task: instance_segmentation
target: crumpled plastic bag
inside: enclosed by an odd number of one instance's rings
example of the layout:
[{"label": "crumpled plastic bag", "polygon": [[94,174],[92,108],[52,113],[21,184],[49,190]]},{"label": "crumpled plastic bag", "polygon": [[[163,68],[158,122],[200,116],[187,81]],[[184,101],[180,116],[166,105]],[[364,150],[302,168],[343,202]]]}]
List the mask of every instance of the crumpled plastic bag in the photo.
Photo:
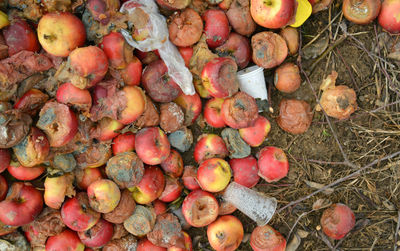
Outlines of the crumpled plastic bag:
[{"label": "crumpled plastic bag", "polygon": [[157,49],[161,57],[168,69],[168,73],[171,77],[180,87],[183,92],[187,95],[192,95],[196,93],[193,84],[193,76],[185,65],[184,61],[176,47],[170,42],[168,29],[165,17],[160,14],[157,6],[154,0],[130,0],[123,4],[120,10],[121,13],[131,14],[137,8],[141,8],[145,13],[149,15],[149,37],[142,41],[135,41],[127,30],[122,29],[121,32],[127,42],[133,47],[145,52],[152,51]]}]

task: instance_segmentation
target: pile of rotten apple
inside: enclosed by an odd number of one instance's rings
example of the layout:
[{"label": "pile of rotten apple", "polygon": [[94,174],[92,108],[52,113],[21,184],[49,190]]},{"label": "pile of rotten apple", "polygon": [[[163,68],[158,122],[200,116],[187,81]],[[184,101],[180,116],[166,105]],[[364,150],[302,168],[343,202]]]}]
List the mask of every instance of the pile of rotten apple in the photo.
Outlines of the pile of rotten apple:
[{"label": "pile of rotten apple", "polygon": [[[178,1],[156,0],[159,7],[168,18],[170,39],[178,48],[193,76],[197,94],[184,95],[168,73],[168,69],[157,53],[134,50],[118,31],[122,28],[129,30],[136,41],[144,40],[149,36],[148,17],[136,2],[134,14],[119,14],[120,0],[56,1],[35,1],[11,0],[0,7],[9,15],[0,14],[2,33],[0,37],[0,173],[0,223],[0,249],[27,250],[29,245],[36,250],[192,250],[190,236],[181,228],[206,226],[210,245],[217,250],[235,250],[240,244],[244,235],[242,223],[230,213],[236,210],[231,204],[217,199],[231,180],[250,188],[256,185],[261,177],[268,182],[274,182],[286,176],[289,167],[284,151],[275,147],[264,147],[255,158],[251,156],[251,148],[262,144],[270,130],[270,122],[258,114],[256,99],[238,90],[237,70],[246,67],[251,61],[264,68],[276,68],[275,85],[278,90],[289,93],[299,88],[301,80],[297,66],[291,63],[281,64],[289,54],[296,55],[299,45],[299,36],[296,29],[285,26],[294,20],[295,1],[286,1],[276,13],[273,5],[260,0]],[[322,84],[321,106],[328,115],[340,119],[346,118],[357,109],[355,91],[345,86],[334,86],[337,75],[334,71]],[[295,134],[304,133],[309,127],[313,117],[310,105],[304,101],[283,99],[277,123],[285,131]],[[321,221],[322,228],[329,237],[339,239],[346,235],[354,225],[354,214],[346,205],[335,204],[324,212]],[[254,228],[249,242],[254,250],[285,250],[286,238],[267,225]],[[223,128],[221,135],[207,134],[198,137],[194,150],[194,159],[200,166],[185,166],[179,152],[189,151],[194,141],[190,127],[198,118],[203,108],[201,98],[208,99],[204,107],[203,118],[210,127]],[[398,1],[386,0],[382,6],[380,24],[391,32],[399,32],[399,22],[393,19]],[[186,194],[181,209],[169,213],[167,203],[175,203]],[[253,35],[257,24],[267,28],[282,28],[279,33],[264,31]],[[314,5],[314,11],[323,10],[331,1],[323,1]],[[18,230],[20,226],[29,244]],[[365,1],[368,9],[372,5]]]}]

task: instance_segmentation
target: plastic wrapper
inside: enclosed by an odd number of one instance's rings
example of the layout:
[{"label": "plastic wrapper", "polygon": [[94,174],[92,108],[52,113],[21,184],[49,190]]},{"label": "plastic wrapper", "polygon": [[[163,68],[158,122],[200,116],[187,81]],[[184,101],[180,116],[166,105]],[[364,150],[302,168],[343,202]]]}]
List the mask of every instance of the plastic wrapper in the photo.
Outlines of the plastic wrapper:
[{"label": "plastic wrapper", "polygon": [[145,39],[141,41],[135,41],[127,30],[122,29],[121,33],[129,44],[133,47],[145,52],[156,50],[158,50],[160,56],[168,68],[168,73],[171,77],[180,87],[183,92],[188,95],[192,95],[196,93],[193,84],[193,76],[185,65],[184,61],[176,47],[169,41],[169,33],[165,17],[160,14],[157,6],[154,0],[131,0],[124,3],[119,11],[129,15],[133,13],[136,8],[141,8],[145,13],[149,15],[149,21],[148,26],[149,32],[149,36]]}]

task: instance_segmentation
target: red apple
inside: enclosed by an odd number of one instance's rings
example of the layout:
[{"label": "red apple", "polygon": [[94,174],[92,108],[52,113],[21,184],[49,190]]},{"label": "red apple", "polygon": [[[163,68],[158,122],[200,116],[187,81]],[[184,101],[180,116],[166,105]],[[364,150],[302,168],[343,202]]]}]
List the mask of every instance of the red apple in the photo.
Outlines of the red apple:
[{"label": "red apple", "polygon": [[90,207],[88,197],[85,192],[79,192],[75,197],[67,199],[63,205],[61,209],[61,214],[62,220],[66,226],[75,231],[84,231],[89,229],[93,227],[99,220],[101,215]]},{"label": "red apple", "polygon": [[286,93],[290,93],[294,92],[300,87],[301,83],[301,79],[300,72],[298,66],[292,63],[286,63],[281,65],[276,69],[275,73],[274,84],[277,89],[282,92]]},{"label": "red apple", "polygon": [[71,105],[79,110],[89,112],[92,105],[92,98],[89,91],[84,89],[81,89],[77,87],[70,83],[65,83],[60,86],[59,86],[57,90],[56,97],[57,101],[64,104]]},{"label": "red apple", "polygon": [[275,29],[283,27],[287,25],[293,16],[295,12],[295,0],[267,0],[269,1],[261,0],[251,0],[250,7],[250,11],[251,15],[256,23],[263,27],[271,29]]},{"label": "red apple", "polygon": [[44,182],[44,201],[46,205],[50,208],[56,209],[60,209],[60,208],[64,201],[66,196],[72,197],[70,196],[76,195],[72,184],[74,180],[74,175],[71,173],[67,173],[60,176],[53,177],[47,176]]},{"label": "red apple", "polygon": [[225,215],[220,217],[212,223],[207,227],[207,234],[208,240],[210,244],[215,250],[220,251],[224,250],[225,251],[233,251],[237,249],[242,241],[244,235],[244,231],[243,226],[240,220],[234,216],[230,215]]},{"label": "red apple", "polygon": [[117,184],[110,180],[106,179],[102,179],[94,182],[89,185],[87,192],[89,199],[89,203],[92,208],[96,211],[102,213],[108,213],[114,210],[117,206],[120,200],[121,194]]},{"label": "red apple", "polygon": [[7,169],[11,161],[11,157],[10,150],[6,148],[7,149],[0,149],[0,173],[1,173]]},{"label": "red apple", "polygon": [[400,33],[400,2],[396,0],[384,0],[382,3],[381,10],[378,17],[378,21],[382,28],[391,33],[395,34]]},{"label": "red apple", "polygon": [[94,86],[103,79],[108,70],[108,60],[104,52],[99,47],[95,46],[88,46],[75,49],[69,55],[68,59],[70,70],[73,75],[70,79],[71,83],[77,87],[82,89],[86,89]]},{"label": "red apple", "polygon": [[256,147],[261,145],[264,141],[268,135],[271,129],[271,125],[269,121],[263,116],[259,115],[257,119],[255,121],[253,126],[239,129],[239,133],[242,139],[248,144],[253,147]]},{"label": "red apple", "polygon": [[[275,67],[279,65],[286,59],[288,52],[288,48],[286,42],[283,37],[278,34],[271,32],[265,31],[267,32],[261,32],[256,34],[252,36],[251,40],[252,50],[252,58],[253,62],[259,66],[267,69]],[[287,0],[290,1],[295,1],[293,0]]]},{"label": "red apple", "polygon": [[123,80],[126,85],[134,86],[138,86],[139,85],[141,81],[142,71],[142,63],[137,57],[133,56],[132,57],[125,68],[120,70],[120,73]]},{"label": "red apple", "polygon": [[142,238],[138,243],[138,245],[136,251],[167,251],[167,249],[162,247],[157,246],[150,242],[147,238]]},{"label": "red apple", "polygon": [[71,51],[78,47],[84,45],[86,38],[86,33],[85,28],[81,20],[70,12],[52,12],[46,14],[40,19],[37,30],[38,36],[39,41],[44,50],[51,54],[55,56],[59,56],[64,57],[68,56]]},{"label": "red apple", "polygon": [[158,167],[154,166],[147,166],[144,173],[143,177],[138,185],[130,189],[134,198],[137,203],[142,204],[146,204],[150,203],[158,198],[162,193],[164,189],[165,185],[165,178],[163,173]]},{"label": "red apple", "polygon": [[13,147],[13,151],[19,162],[23,165],[27,167],[32,167],[40,164],[44,162],[49,154],[50,148],[49,142],[46,136],[42,131],[35,127],[31,127],[30,133],[17,145]]},{"label": "red apple", "polygon": [[11,186],[8,192],[6,199],[0,202],[0,221],[7,225],[14,226],[21,226],[29,223],[33,221],[38,214],[42,211],[43,205],[43,198],[41,192],[34,187],[30,185],[19,182],[14,182]]},{"label": "red apple", "polygon": [[287,175],[289,168],[289,164],[286,155],[282,149],[275,147],[271,146],[267,146],[260,150],[258,154],[258,160],[259,176],[268,182],[274,182],[279,180],[283,178]]},{"label": "red apple", "polygon": [[232,58],[224,57],[216,58],[208,62],[204,67],[201,74],[202,82],[205,89],[209,92],[211,96],[219,98],[229,97],[233,95],[238,91],[239,85],[236,75],[237,70],[237,66],[235,62]]},{"label": "red apple", "polygon": [[251,188],[255,186],[258,182],[260,178],[258,174],[259,170],[258,168],[257,161],[253,156],[250,156],[245,158],[239,159],[231,159],[229,162],[231,168],[233,172],[233,177],[235,182],[246,187]]},{"label": "red apple", "polygon": [[173,178],[169,176],[166,176],[165,180],[166,180],[165,188],[159,198],[159,200],[167,203],[170,202],[174,201],[179,198],[183,189],[183,185],[181,183],[178,179],[179,178]]},{"label": "red apple", "polygon": [[14,17],[11,21],[10,25],[3,29],[3,33],[5,41],[8,47],[8,51],[9,57],[23,50],[31,51],[36,53],[40,48],[38,40],[36,35],[34,31],[28,23],[23,19],[18,17]]},{"label": "red apple", "polygon": [[221,114],[221,110],[224,99],[220,98],[213,98],[209,100],[206,102],[203,113],[205,121],[211,126],[215,128],[222,128],[226,126],[226,125],[222,118]]},{"label": "red apple", "polygon": [[184,174],[183,172],[182,180],[184,185],[187,189],[192,190],[200,189],[200,187],[197,181],[197,168],[189,165],[184,167]]},{"label": "red apple", "polygon": [[251,235],[250,240],[250,244],[254,251],[285,251],[286,247],[286,241],[284,237],[277,231],[270,226],[269,225],[265,225],[263,226],[259,226],[254,229]]},{"label": "red apple", "polygon": [[119,115],[120,117],[117,122],[123,123],[121,124],[127,125],[133,122],[139,118],[143,113],[145,109],[146,103],[146,97],[142,89],[136,86],[126,86],[121,89],[122,95],[126,97],[127,102],[126,104],[126,108],[121,111]]},{"label": "red apple", "polygon": [[357,24],[366,24],[370,23],[375,20],[375,19],[379,14],[381,6],[381,0],[344,0],[342,7],[343,14],[347,20]]},{"label": "red apple", "polygon": [[193,48],[191,47],[178,47],[178,50],[180,54],[184,60],[186,68],[187,67],[189,67],[189,63],[191,58],[193,55]]},{"label": "red apple", "polygon": [[203,22],[199,14],[191,8],[187,8],[181,12],[176,12],[170,17],[170,21],[168,25],[170,41],[177,46],[183,47],[190,46],[198,42],[202,34],[203,30]]},{"label": "red apple", "polygon": [[191,251],[193,250],[191,236],[190,238],[189,234],[183,231],[182,230],[182,234],[184,237],[184,248],[174,246],[167,249],[167,251]]},{"label": "red apple", "polygon": [[200,164],[207,159],[214,158],[214,157],[223,158],[227,157],[229,153],[224,141],[221,137],[215,134],[202,134],[198,139],[198,141],[194,149],[194,158],[196,162]]},{"label": "red apple", "polygon": [[250,127],[254,125],[256,120],[258,117],[258,107],[255,99],[251,96],[244,92],[239,92],[230,98],[225,99],[223,103],[221,108],[221,112],[222,118],[227,125],[232,128],[238,129]]},{"label": "red apple", "polygon": [[103,178],[102,174],[99,168],[93,167],[95,168],[86,168],[82,169],[78,168],[75,169],[75,177],[76,183],[78,188],[82,190],[86,190],[89,186],[92,183]]},{"label": "red apple", "polygon": [[197,173],[197,179],[200,186],[203,190],[210,192],[219,192],[225,189],[229,183],[231,178],[231,170],[229,164],[225,160],[218,158],[212,158],[206,160],[200,164]]},{"label": "red apple", "polygon": [[101,219],[92,227],[89,230],[78,232],[78,235],[80,239],[85,246],[92,247],[101,247],[105,245],[106,243],[110,241],[113,235],[113,224],[105,220]]},{"label": "red apple", "polygon": [[168,68],[162,60],[158,60],[151,63],[144,69],[142,77],[142,85],[145,89],[147,94],[155,101],[164,103],[173,101],[180,93],[180,88],[176,83],[168,74]]},{"label": "red apple", "polygon": [[39,114],[39,119],[36,124],[38,128],[44,131],[49,141],[51,147],[60,147],[65,145],[73,139],[76,134],[78,130],[78,122],[76,117],[74,113],[67,105],[59,103],[52,100],[47,102],[41,110]]},{"label": "red apple", "polygon": [[76,232],[72,231],[73,230],[66,229],[61,233],[57,235],[49,237],[47,240],[45,248],[46,251],[82,251],[86,250],[84,245],[79,238]]},{"label": "red apple", "polygon": [[338,240],[346,236],[349,231],[355,226],[355,217],[353,211],[347,206],[343,204],[338,203],[332,205],[323,212],[321,219],[321,224],[323,232],[328,236],[334,239]]},{"label": "red apple", "polygon": [[130,152],[135,150],[135,134],[134,134],[131,132],[128,132],[121,134],[114,138],[112,146],[113,154],[116,155],[123,152]]},{"label": "red apple", "polygon": [[156,215],[160,215],[166,213],[168,208],[167,209],[167,204],[157,199],[158,200],[153,201],[152,204]]},{"label": "red apple", "polygon": [[214,221],[218,216],[218,203],[216,199],[212,194],[202,190],[195,190],[188,194],[184,200],[182,206],[182,212],[186,220],[191,226],[198,227],[203,227],[208,225]]},{"label": "red apple", "polygon": [[202,103],[200,97],[196,92],[194,95],[189,95],[181,94],[173,101],[181,107],[184,113],[185,119],[185,123],[184,121],[185,126],[189,126],[193,124],[201,113],[202,109]]},{"label": "red apple", "polygon": [[204,12],[205,13],[201,16],[205,23],[204,28],[204,33],[206,36],[206,42],[210,48],[215,48],[223,44],[228,38],[230,30],[229,26],[229,22],[227,17],[225,13],[221,10],[215,9],[209,9]]},{"label": "red apple", "polygon": [[160,164],[167,159],[170,153],[170,144],[166,135],[160,128],[156,127],[148,127],[143,129],[142,129],[136,134],[135,141],[135,147],[137,154],[141,160],[145,163],[149,165],[156,165]]},{"label": "red apple", "polygon": [[108,59],[111,67],[118,69],[124,69],[127,65],[127,57],[130,57],[131,55],[128,56],[128,53],[132,54],[132,50],[125,40],[122,34],[118,32],[110,32],[109,34],[104,36],[99,46],[104,52]]},{"label": "red apple", "polygon": [[32,88],[28,91],[15,103],[13,108],[15,109],[19,109],[19,110],[28,114],[32,116],[36,116],[36,115],[49,98],[48,95],[44,94],[44,93],[37,89]]},{"label": "red apple", "polygon": [[234,58],[236,63],[240,69],[245,68],[248,64],[251,58],[251,49],[249,40],[245,37],[234,32],[232,32],[229,36],[227,41],[222,45],[216,48],[217,54],[224,57],[229,56],[230,56]]},{"label": "red apple", "polygon": [[8,184],[6,179],[1,175],[0,176],[0,201],[3,201],[5,198],[7,194],[8,190]]},{"label": "red apple", "polygon": [[39,177],[46,170],[45,166],[41,165],[40,165],[33,167],[27,167],[23,166],[16,162],[11,162],[7,169],[10,174],[15,178],[19,180],[28,181],[33,180]]},{"label": "red apple", "polygon": [[183,160],[180,154],[175,150],[171,149],[170,154],[166,160],[165,160],[161,163],[161,167],[166,174],[176,178],[182,176],[183,170]]}]

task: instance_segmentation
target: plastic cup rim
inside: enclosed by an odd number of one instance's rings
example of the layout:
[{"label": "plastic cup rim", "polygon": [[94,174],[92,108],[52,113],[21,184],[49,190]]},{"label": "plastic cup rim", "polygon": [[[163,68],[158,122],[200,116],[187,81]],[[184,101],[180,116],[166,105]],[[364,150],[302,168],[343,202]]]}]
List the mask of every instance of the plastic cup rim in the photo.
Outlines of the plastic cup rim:
[{"label": "plastic cup rim", "polygon": [[258,74],[264,70],[265,69],[256,65],[253,66],[249,67],[242,70],[237,73],[237,77],[240,78],[245,78],[249,77],[253,75],[257,75]]}]

